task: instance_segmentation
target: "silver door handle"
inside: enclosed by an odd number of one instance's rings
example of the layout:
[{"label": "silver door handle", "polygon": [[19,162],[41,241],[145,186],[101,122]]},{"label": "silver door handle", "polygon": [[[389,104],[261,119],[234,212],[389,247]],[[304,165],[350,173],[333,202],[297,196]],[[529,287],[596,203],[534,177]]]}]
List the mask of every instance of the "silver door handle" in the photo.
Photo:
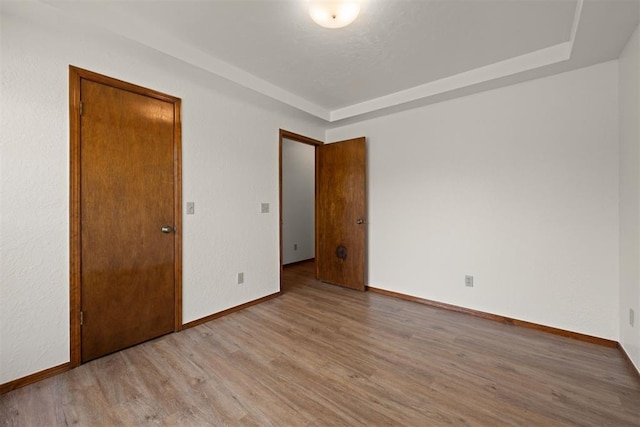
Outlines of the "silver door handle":
[{"label": "silver door handle", "polygon": [[359,225],[365,224],[367,222],[363,219],[357,219],[356,223]]},{"label": "silver door handle", "polygon": [[163,226],[161,229],[162,232],[165,233],[169,233],[173,231],[173,228],[170,226]]}]

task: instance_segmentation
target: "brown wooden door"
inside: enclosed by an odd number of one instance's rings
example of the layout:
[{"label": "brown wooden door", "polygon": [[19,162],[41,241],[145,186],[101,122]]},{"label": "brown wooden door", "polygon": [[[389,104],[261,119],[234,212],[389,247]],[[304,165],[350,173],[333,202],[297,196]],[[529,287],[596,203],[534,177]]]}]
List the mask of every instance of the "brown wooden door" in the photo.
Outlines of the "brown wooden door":
[{"label": "brown wooden door", "polygon": [[318,146],[316,154],[316,222],[317,226],[316,265],[318,279],[326,282],[360,290],[365,290],[366,242],[366,152],[365,137]]},{"label": "brown wooden door", "polygon": [[174,103],[82,78],[80,90],[81,104],[80,129],[80,212],[81,234],[81,307],[82,313],[81,342],[82,362],[87,361],[173,331],[174,327],[175,276],[174,229],[176,222],[174,215],[174,188],[176,176],[174,170]]}]

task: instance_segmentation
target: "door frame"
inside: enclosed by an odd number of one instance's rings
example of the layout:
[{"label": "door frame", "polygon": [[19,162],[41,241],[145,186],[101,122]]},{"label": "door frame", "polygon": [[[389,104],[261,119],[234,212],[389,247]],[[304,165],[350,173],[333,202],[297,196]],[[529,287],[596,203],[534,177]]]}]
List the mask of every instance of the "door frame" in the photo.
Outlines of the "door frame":
[{"label": "door frame", "polygon": [[174,332],[182,330],[182,203],[181,118],[181,99],[150,89],[69,65],[69,107],[70,129],[70,303],[70,362],[72,368],[81,365],[81,211],[80,173],[81,163],[80,149],[81,137],[81,95],[80,91],[82,78],[87,80],[174,104],[174,140],[173,144],[174,154],[173,168],[174,172],[174,223],[175,227],[174,250]]},{"label": "door frame", "polygon": [[[302,135],[282,129],[280,129],[279,132],[279,249],[280,253],[279,257],[280,269],[280,292],[282,292],[283,264],[283,193],[282,189],[283,185],[283,160],[282,156],[283,152],[283,140],[286,139],[315,147],[314,154],[314,163],[317,162],[317,147],[324,145],[324,142]],[[317,248],[317,220],[314,225],[315,242]],[[317,164],[316,168],[314,180],[317,180]],[[314,191],[314,201],[317,196],[315,188]],[[317,204],[315,204],[315,208],[317,211]]]}]

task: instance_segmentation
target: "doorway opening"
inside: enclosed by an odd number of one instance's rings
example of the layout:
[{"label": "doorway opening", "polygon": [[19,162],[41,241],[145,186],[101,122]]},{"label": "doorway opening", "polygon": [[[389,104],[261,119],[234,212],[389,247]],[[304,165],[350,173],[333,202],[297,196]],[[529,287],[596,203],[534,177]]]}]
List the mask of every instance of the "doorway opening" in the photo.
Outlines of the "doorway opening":
[{"label": "doorway opening", "polygon": [[282,279],[284,266],[299,263],[310,265],[314,263],[316,250],[315,197],[315,179],[316,147],[321,146],[322,142],[311,138],[281,129],[279,137],[279,172],[280,192],[279,196],[280,212],[280,290],[284,292]]},{"label": "doorway opening", "polygon": [[[313,146],[315,161],[314,221],[315,247],[314,254],[316,279],[328,283],[362,291],[366,290],[367,203],[366,198],[366,137],[361,137],[327,144],[281,129],[279,142],[280,156],[280,288],[282,292],[282,281],[283,265],[296,260],[291,254],[295,254],[296,242],[283,234],[283,230],[292,225],[284,223],[291,220],[284,217],[293,209],[283,204],[283,183],[292,177],[283,180],[283,169],[286,165],[283,161],[283,151],[290,148],[287,144],[301,143]],[[306,188],[310,189],[311,184],[307,184]]]}]

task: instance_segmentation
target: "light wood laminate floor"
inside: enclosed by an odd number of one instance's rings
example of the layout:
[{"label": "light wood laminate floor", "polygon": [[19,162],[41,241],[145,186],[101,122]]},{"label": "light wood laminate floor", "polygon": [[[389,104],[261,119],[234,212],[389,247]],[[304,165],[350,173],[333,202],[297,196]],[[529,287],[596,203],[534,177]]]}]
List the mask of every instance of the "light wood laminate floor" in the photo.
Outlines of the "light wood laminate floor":
[{"label": "light wood laminate floor", "polygon": [[640,426],[640,382],[618,350],[444,310],[369,292],[362,293],[316,282],[312,277],[312,263],[285,268],[283,296],[178,333],[174,334],[98,359],[71,371],[0,396],[0,425],[33,426],[58,425],[243,425],[276,426],[391,425],[414,426],[460,425],[495,426],[506,425],[529,426],[575,425],[586,426]]}]

